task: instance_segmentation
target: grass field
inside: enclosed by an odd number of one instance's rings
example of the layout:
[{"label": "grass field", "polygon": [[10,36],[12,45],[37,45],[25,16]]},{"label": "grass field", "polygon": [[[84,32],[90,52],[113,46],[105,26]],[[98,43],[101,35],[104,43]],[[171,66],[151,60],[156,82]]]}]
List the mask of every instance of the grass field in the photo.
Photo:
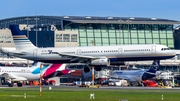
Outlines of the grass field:
[{"label": "grass field", "polygon": [[[92,101],[90,100],[97,101],[117,101],[121,100],[130,101],[162,101],[162,94],[163,96],[163,101],[180,101],[180,91],[150,91],[132,90],[107,90],[81,89],[55,89],[51,90],[43,89],[42,92],[42,96],[39,96],[39,90],[37,89],[19,89],[21,88],[8,89],[2,88],[4,89],[0,89],[0,101],[22,101],[20,100],[27,101],[25,100],[30,101]],[[92,94],[92,92],[95,96],[93,97],[95,97],[94,99],[90,99],[90,94]],[[24,98],[24,93],[26,93],[26,98]]]}]

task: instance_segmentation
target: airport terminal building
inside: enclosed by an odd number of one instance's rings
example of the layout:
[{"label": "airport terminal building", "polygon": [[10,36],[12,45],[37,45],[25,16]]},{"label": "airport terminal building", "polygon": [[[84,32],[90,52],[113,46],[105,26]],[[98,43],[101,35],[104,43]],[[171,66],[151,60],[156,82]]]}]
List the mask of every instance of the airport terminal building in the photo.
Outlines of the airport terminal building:
[{"label": "airport terminal building", "polygon": [[[31,16],[29,17],[22,17],[12,18],[0,20],[0,30],[1,28],[0,37],[0,45],[7,47],[14,46],[12,45],[5,45],[5,43],[13,43],[10,35],[5,35],[3,30],[9,29],[9,25],[18,25],[23,31],[30,39],[33,43],[39,47],[54,47],[75,46],[92,46],[92,40],[95,46],[113,45],[117,45],[140,44],[163,44],[173,49],[177,48],[174,46],[173,27],[174,24],[179,24],[180,22],[172,20],[161,19],[151,18],[138,18],[132,17],[128,18],[122,17],[86,17],[64,16]],[[37,34],[37,41],[36,38],[36,32]]]},{"label": "airport terminal building", "polygon": [[[180,49],[178,45],[180,41],[178,41],[180,38],[179,32],[173,29],[174,24],[180,24],[179,21],[170,20],[166,19],[150,18],[128,17],[94,17],[86,16],[88,17],[70,16],[28,16],[24,17],[17,17],[0,20],[0,44],[2,47],[15,48],[13,41],[11,33],[9,29],[9,25],[18,25],[21,30],[25,33],[35,46],[40,47],[61,47],[84,46],[92,46],[92,45],[96,46],[117,45],[145,44],[160,44],[165,45],[172,49],[176,49]],[[172,70],[178,73],[180,72],[180,52],[177,50],[177,57],[169,61],[165,61],[160,70]],[[146,64],[143,62],[130,62],[129,65],[133,65],[144,68],[145,67],[149,67],[150,63]],[[5,56],[2,53],[1,56]]]}]

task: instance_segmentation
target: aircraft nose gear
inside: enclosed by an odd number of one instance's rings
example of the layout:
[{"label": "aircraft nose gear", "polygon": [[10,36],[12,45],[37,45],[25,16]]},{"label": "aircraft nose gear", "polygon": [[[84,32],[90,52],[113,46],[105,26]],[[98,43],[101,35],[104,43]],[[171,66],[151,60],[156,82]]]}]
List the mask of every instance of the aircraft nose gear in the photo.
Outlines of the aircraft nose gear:
[{"label": "aircraft nose gear", "polygon": [[85,74],[86,73],[90,71],[89,67],[85,67],[84,70]]}]

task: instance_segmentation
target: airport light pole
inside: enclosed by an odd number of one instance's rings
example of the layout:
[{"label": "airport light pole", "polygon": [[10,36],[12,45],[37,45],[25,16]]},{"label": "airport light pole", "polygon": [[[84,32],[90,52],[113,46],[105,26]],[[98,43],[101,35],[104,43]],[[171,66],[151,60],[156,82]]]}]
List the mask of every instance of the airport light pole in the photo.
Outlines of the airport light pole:
[{"label": "airport light pole", "polygon": [[128,15],[128,46],[129,44],[129,13]]},{"label": "airport light pole", "polygon": [[37,46],[37,11],[36,13],[36,48]]},{"label": "airport light pole", "polygon": [[27,13],[27,36],[29,39],[29,35],[28,26],[28,11]]},{"label": "airport light pole", "polygon": [[42,89],[41,82],[42,84],[41,80],[42,78],[41,73],[42,63],[40,66],[40,97],[41,95]]},{"label": "airport light pole", "polygon": [[[94,66],[92,66],[92,86],[94,86]],[[92,46],[94,46],[94,41],[92,41]]]},{"label": "airport light pole", "polygon": [[[27,14],[27,36],[29,40],[29,36],[28,25],[28,11]],[[28,69],[29,67],[29,60],[27,60],[28,64]]]},{"label": "airport light pole", "polygon": [[94,66],[92,66],[92,86],[94,86]]},{"label": "airport light pole", "polygon": [[121,45],[121,14],[120,16],[120,20],[119,23],[120,21],[119,28],[119,45]]}]

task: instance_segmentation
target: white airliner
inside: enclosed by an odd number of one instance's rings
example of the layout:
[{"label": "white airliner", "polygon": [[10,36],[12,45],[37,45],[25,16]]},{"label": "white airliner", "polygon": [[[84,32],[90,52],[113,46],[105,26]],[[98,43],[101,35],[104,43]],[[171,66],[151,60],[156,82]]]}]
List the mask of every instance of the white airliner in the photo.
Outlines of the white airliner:
[{"label": "white airliner", "polygon": [[49,63],[85,63],[87,64],[86,68],[84,68],[85,72],[89,71],[88,65],[89,66],[103,65],[108,66],[114,62],[115,64],[121,61],[129,61],[150,60],[156,60],[167,59],[171,58],[175,56],[175,53],[166,46],[157,44],[151,44],[131,45],[123,45],[109,46],[105,46],[77,47],[63,47],[39,48],[35,47],[24,34],[16,25],[11,25],[10,27],[15,45],[16,49],[16,51],[7,52],[2,49],[1,50],[2,52],[7,53],[10,55],[16,56],[18,57],[36,61],[39,61]]},{"label": "white airliner", "polygon": [[111,76],[111,78],[120,79],[126,80],[132,83],[136,83],[140,84],[141,82],[152,78],[157,76],[161,74],[161,72],[159,71],[157,71],[160,65],[160,61],[153,61],[152,65],[150,66],[149,70],[132,70],[122,71],[118,70],[113,72]]},{"label": "white airliner", "polygon": [[[18,87],[20,87],[23,85],[18,81],[30,81],[39,80],[40,78],[40,62],[39,62],[37,63],[36,63],[29,68],[25,67],[9,67],[1,66],[0,69],[0,77],[4,77],[8,82],[8,86],[11,87],[12,87],[14,82],[15,82],[19,82],[17,83]],[[65,69],[66,65],[67,64],[50,64],[50,65],[43,67],[42,68],[42,73],[41,71],[42,78],[46,79],[49,78],[63,75],[67,74],[71,72],[73,72],[73,70],[71,70]],[[3,80],[1,80],[1,82],[6,82]]]}]

